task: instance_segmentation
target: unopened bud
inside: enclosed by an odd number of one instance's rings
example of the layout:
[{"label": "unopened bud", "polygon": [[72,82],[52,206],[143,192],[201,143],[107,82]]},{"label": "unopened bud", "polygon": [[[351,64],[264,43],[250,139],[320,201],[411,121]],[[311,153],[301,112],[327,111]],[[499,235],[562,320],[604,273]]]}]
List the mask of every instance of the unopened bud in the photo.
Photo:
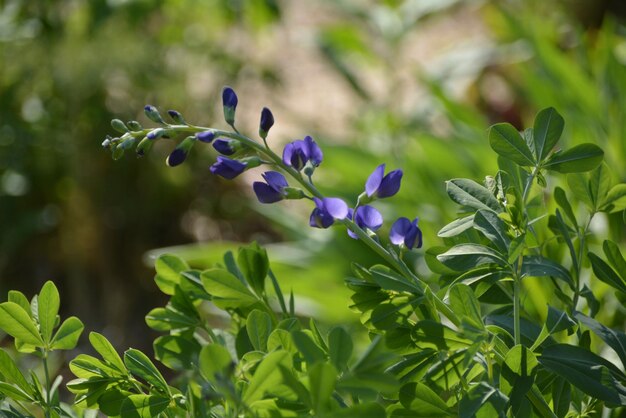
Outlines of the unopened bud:
[{"label": "unopened bud", "polygon": [[187,157],[188,153],[196,142],[196,136],[189,136],[182,141],[178,145],[166,159],[166,164],[171,167],[174,167],[183,163]]},{"label": "unopened bud", "polygon": [[136,138],[132,137],[124,139],[122,142],[119,143],[118,148],[125,150],[129,149],[133,147],[137,141]]},{"label": "unopened bud", "polygon": [[176,123],[182,125],[187,125],[187,124],[181,113],[175,110],[168,110],[167,112],[171,119]]},{"label": "unopened bud", "polygon": [[215,133],[211,130],[207,130],[200,132],[196,133],[196,137],[199,141],[207,143],[210,143],[215,137]]},{"label": "unopened bud", "polygon": [[118,145],[114,145],[111,147],[112,155],[113,160],[119,160],[124,154],[124,150],[120,145],[122,144],[116,144]]},{"label": "unopened bud", "polygon": [[162,128],[158,128],[149,132],[146,137],[151,140],[159,139],[160,138],[166,136],[166,130]]},{"label": "unopened bud", "polygon": [[232,155],[236,152],[241,148],[241,143],[238,141],[223,139],[216,139],[212,144],[216,151],[223,155]]},{"label": "unopened bud", "polygon": [[156,123],[162,124],[166,124],[165,123],[159,112],[155,106],[149,105],[144,106],[144,111],[147,117],[151,120]]},{"label": "unopened bud", "polygon": [[148,153],[154,145],[155,141],[148,139],[150,138],[144,137],[139,143],[136,148],[136,153],[138,157],[141,157]]},{"label": "unopened bud", "polygon": [[306,196],[303,190],[298,188],[290,187],[284,187],[283,190],[285,198],[285,199],[296,200],[304,198]]},{"label": "unopened bud", "polygon": [[133,120],[126,122],[126,126],[132,131],[140,131],[143,129],[142,125],[138,122]]},{"label": "unopened bud", "polygon": [[235,113],[238,102],[237,95],[231,87],[227,86],[223,88],[222,95],[223,108],[225,121],[230,125],[233,125],[235,121]]},{"label": "unopened bud", "polygon": [[263,107],[261,114],[261,117],[259,127],[259,134],[261,138],[265,139],[267,136],[269,131],[274,124],[274,118],[272,112],[267,107]]},{"label": "unopened bud", "polygon": [[257,156],[252,156],[240,159],[241,162],[245,164],[247,168],[252,168],[260,166],[262,162],[261,158]]},{"label": "unopened bud", "polygon": [[129,132],[129,131],[128,127],[124,124],[124,122],[119,119],[115,119],[111,120],[111,125],[113,129],[120,133],[125,133]]}]

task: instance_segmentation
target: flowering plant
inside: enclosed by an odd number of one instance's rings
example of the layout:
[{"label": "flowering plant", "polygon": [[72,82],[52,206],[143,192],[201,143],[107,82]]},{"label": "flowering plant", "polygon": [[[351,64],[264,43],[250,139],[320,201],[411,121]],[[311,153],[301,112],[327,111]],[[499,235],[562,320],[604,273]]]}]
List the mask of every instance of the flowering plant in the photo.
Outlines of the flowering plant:
[{"label": "flowering plant", "polygon": [[[499,171],[480,183],[470,179],[452,179],[445,184],[449,197],[460,206],[461,215],[438,232],[445,245],[430,247],[424,255],[437,280],[420,278],[404,260],[403,253],[423,247],[418,218],[400,217],[392,223],[388,239],[379,234],[384,220],[374,203],[397,194],[404,174],[399,168],[386,173],[384,163],[375,168],[353,206],[338,197],[325,196],[312,181],[325,156],[311,136],[288,143],[280,156],[266,142],[275,120],[269,108],[262,109],[257,142],[236,129],[237,94],[229,87],[222,90],[224,117],[232,131],[189,125],[178,111],[168,111],[174,123],[166,123],[155,106],[145,106],[146,115],[160,127],[143,129],[137,122],[111,122],[121,136],[103,141],[116,160],[134,146],[138,155],[145,155],[157,140],[182,137],[166,160],[169,166],[181,165],[197,142],[210,143],[220,155],[209,171],[228,180],[261,165],[271,166],[252,187],[259,202],[270,205],[289,198],[311,200],[310,226],[318,228],[342,227],[381,257],[385,265],[353,266],[353,276],[346,279],[353,305],[370,337],[366,348],[357,355],[353,338],[342,326],[323,332],[313,317],[307,322],[297,316],[293,294],[286,299],[264,249],[255,243],[224,255],[223,263],[201,272],[172,254],[157,258],[155,283],[170,299],[165,307],[152,310],[145,319],[149,327],[165,334],[154,341],[154,359],[179,375],[169,382],[145,353],[130,348],[121,357],[104,336],[92,332],[89,339],[100,358],[81,354],[69,364],[77,379],[67,383],[78,407],[98,409],[108,416],[136,417],[173,416],[252,417],[536,417],[596,416],[602,412],[619,414],[626,405],[626,335],[600,323],[601,307],[622,304],[626,293],[626,263],[617,244],[607,239],[602,243],[603,257],[589,250],[596,237],[591,228],[593,218],[626,210],[626,184],[614,185],[599,146],[584,143],[563,151],[556,148],[564,127],[564,120],[552,107],[540,111],[532,127],[520,133],[509,124],[496,124],[489,129],[489,143],[498,156]],[[50,283],[30,305],[22,295],[0,305],[6,314],[0,317],[0,327],[15,338],[17,350],[38,353],[43,359],[56,344],[49,334],[57,311],[41,311],[41,300],[54,292]],[[45,390],[34,377],[28,383],[11,360],[0,362],[1,392],[25,410],[22,401],[41,405],[48,416],[77,415],[62,406],[46,375]],[[551,292],[548,306],[538,307],[524,301],[538,280]],[[558,185],[548,194],[544,192],[565,173],[569,192]],[[223,326],[214,326],[218,311],[228,319]],[[83,327],[76,323],[71,334],[73,345]],[[609,347],[615,355],[610,361],[602,356]],[[12,407],[4,412],[24,417]]]}]

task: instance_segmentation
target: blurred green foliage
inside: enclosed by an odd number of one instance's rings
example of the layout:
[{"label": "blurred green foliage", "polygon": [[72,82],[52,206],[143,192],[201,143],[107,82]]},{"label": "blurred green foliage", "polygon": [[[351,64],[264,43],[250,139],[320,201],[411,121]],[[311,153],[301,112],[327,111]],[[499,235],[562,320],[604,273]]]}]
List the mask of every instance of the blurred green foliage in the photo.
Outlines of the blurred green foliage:
[{"label": "blurred green foliage", "polygon": [[[178,109],[189,120],[207,125],[219,120],[218,91],[227,83],[247,95],[239,98],[250,117],[243,126],[253,133],[257,119],[251,105],[269,105],[278,119],[272,142],[312,133],[323,146],[326,158],[316,180],[327,194],[351,198],[359,193],[369,172],[382,162],[405,169],[403,187],[392,206],[381,206],[385,218],[420,216],[426,248],[440,242],[435,233],[454,217],[456,209],[446,196],[444,180],[457,177],[481,179],[496,172],[496,160],[484,158],[489,148],[485,131],[491,122],[508,121],[518,127],[527,125],[538,109],[555,105],[566,117],[565,146],[595,141],[607,150],[606,158],[618,181],[626,181],[625,160],[626,40],[620,7],[612,2],[466,1],[369,1],[283,2],[264,0],[34,2],[0,1],[0,293],[15,287],[31,292],[48,278],[55,278],[68,302],[67,310],[83,318],[90,328],[107,325],[128,334],[141,335],[146,326],[138,320],[155,304],[156,291],[139,256],[150,249],[203,240],[201,245],[177,247],[177,252],[200,269],[216,261],[232,241],[291,242],[267,247],[284,288],[312,301],[311,312],[323,311],[328,322],[358,319],[347,309],[347,294],[341,279],[350,271],[346,259],[371,262],[373,255],[341,232],[312,233],[306,225],[306,205],[243,206],[233,196],[250,193],[244,181],[227,184],[208,175],[209,151],[196,152],[184,166],[169,170],[161,162],[170,149],[159,148],[138,164],[129,157],[114,163],[99,147],[111,118],[137,119],[145,103]],[[603,233],[623,245],[624,235],[608,217]],[[411,260],[422,277],[430,274],[420,252]],[[106,291],[116,295],[117,304],[102,304],[97,294]],[[326,260],[309,269],[312,259]],[[345,110],[343,118],[331,113]],[[544,303],[540,298],[526,303]]]}]

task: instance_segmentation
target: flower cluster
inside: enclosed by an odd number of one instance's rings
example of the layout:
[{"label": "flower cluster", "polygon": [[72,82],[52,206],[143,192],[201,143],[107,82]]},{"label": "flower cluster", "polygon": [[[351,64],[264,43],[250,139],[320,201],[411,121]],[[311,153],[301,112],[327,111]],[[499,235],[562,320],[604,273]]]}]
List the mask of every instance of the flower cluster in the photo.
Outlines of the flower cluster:
[{"label": "flower cluster", "polygon": [[[119,138],[107,138],[102,145],[111,149],[115,159],[119,158],[125,150],[138,143],[136,148],[138,157],[144,155],[157,140],[171,138],[186,134],[166,159],[168,166],[174,167],[183,164],[196,142],[211,144],[219,154],[209,172],[227,179],[233,179],[245,171],[263,164],[285,171],[304,188],[290,187],[287,178],[281,172],[273,170],[265,171],[262,175],[263,181],[253,182],[253,190],[260,203],[269,204],[291,199],[310,199],[315,205],[310,215],[309,226],[326,229],[339,222],[347,226],[349,236],[356,239],[360,237],[371,241],[383,224],[383,216],[371,203],[377,200],[392,197],[399,192],[403,173],[399,168],[385,174],[385,163],[376,167],[365,182],[364,189],[353,208],[339,197],[323,197],[313,184],[312,179],[315,170],[322,164],[324,156],[320,147],[310,135],[285,144],[281,156],[274,153],[265,141],[275,121],[272,112],[266,106],[261,112],[258,132],[263,144],[240,134],[235,127],[235,117],[238,98],[233,88],[225,87],[222,92],[222,102],[225,121],[233,128],[234,132],[205,128],[188,125],[182,115],[174,109],[166,112],[175,124],[167,124],[155,106],[147,105],[144,109],[146,116],[160,126],[154,129],[143,129],[139,123],[132,121],[126,124],[119,120],[112,121],[113,128],[124,135]],[[401,217],[392,224],[389,237],[391,243],[405,249],[420,248],[422,244],[422,233],[418,226],[418,217],[411,221],[407,218]]]}]

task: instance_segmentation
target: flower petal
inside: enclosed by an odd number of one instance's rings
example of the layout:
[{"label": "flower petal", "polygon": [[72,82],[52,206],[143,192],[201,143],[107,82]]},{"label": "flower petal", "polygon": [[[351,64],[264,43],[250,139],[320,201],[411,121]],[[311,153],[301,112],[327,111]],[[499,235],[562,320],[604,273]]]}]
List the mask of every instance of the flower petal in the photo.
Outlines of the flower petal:
[{"label": "flower petal", "polygon": [[362,228],[367,228],[374,231],[378,229],[382,226],[383,221],[383,217],[377,209],[369,205],[365,205],[357,208],[355,219],[356,217],[356,223]]},{"label": "flower petal", "polygon": [[371,197],[378,189],[380,185],[383,178],[385,168],[385,164],[381,164],[376,168],[368,178],[365,187],[366,192],[368,197]]},{"label": "flower petal", "polygon": [[288,187],[288,183],[285,177],[281,173],[274,171],[269,171],[262,174],[262,176],[266,181],[268,185],[277,191],[281,191],[283,187]]},{"label": "flower petal", "polygon": [[278,191],[269,185],[265,183],[261,182],[253,182],[253,189],[259,201],[259,202],[268,204],[277,202],[283,199],[282,192]]},{"label": "flower petal", "polygon": [[378,189],[377,193],[377,197],[382,198],[389,197],[395,195],[399,191],[403,174],[402,170],[394,170],[386,175],[382,180]]},{"label": "flower petal", "polygon": [[307,159],[311,161],[316,167],[320,165],[323,159],[323,154],[320,148],[310,135],[304,138],[304,146]]},{"label": "flower petal", "polygon": [[338,198],[323,198],[323,211],[327,212],[331,216],[335,219],[345,219],[348,215],[348,206],[342,199]]},{"label": "flower petal", "polygon": [[393,224],[390,231],[390,241],[395,245],[399,245],[405,242],[405,237],[409,231],[411,227],[411,223],[409,219],[404,217],[399,217]]}]

